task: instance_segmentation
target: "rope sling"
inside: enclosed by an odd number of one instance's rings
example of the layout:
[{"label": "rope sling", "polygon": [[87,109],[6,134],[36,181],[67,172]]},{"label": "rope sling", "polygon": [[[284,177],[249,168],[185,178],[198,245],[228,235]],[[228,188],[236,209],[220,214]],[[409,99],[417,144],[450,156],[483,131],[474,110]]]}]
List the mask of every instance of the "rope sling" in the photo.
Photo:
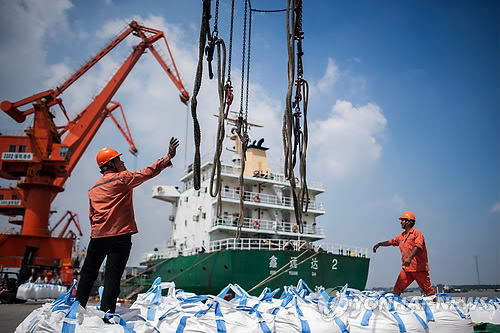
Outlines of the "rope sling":
[{"label": "rope sling", "polygon": [[245,195],[244,180],[244,176],[246,157],[246,152],[249,140],[248,131],[248,107],[249,85],[251,38],[251,33],[252,11],[250,11],[248,26],[248,42],[246,74],[246,93],[245,110],[243,110],[244,89],[245,77],[245,63],[246,41],[247,20],[248,8],[248,0],[245,0],[244,13],[243,36],[242,67],[240,102],[240,107],[238,119],[235,131],[239,137],[241,145],[240,168],[239,182],[240,192],[240,210],[238,216],[236,235],[236,239],[239,240],[241,236],[241,231],[244,221],[244,201]]},{"label": "rope sling", "polygon": [[[302,50],[302,1],[294,0],[294,5],[288,0],[286,9],[287,17],[286,24],[287,34],[288,68],[288,87],[286,99],[286,107],[283,119],[283,140],[285,160],[284,172],[291,185],[295,217],[299,232],[303,233],[302,213],[306,213],[308,209],[309,199],[307,184],[307,172],[306,163],[308,136],[307,113],[309,90],[307,81],[303,79]],[[221,197],[222,181],[221,173],[222,169],[221,157],[225,132],[225,122],[233,99],[231,77],[231,63],[234,14],[234,0],[232,2],[228,72],[226,84],[223,83],[226,61],[226,52],[224,40],[218,38],[218,18],[219,0],[216,2],[214,31],[211,35],[208,23],[210,16],[210,0],[204,0],[202,27],[200,33],[200,53],[206,42],[206,35],[209,40],[208,45],[205,49],[209,63],[209,75],[212,79],[211,62],[216,45],[218,54],[217,61],[219,105],[218,125],[215,154],[210,183],[210,196],[217,197],[216,214],[219,218],[222,214],[222,201]],[[268,11],[253,9],[249,0],[245,0],[244,11],[240,106],[236,127],[232,129],[232,133],[238,135],[240,144],[239,205],[239,211],[237,220],[236,239],[240,239],[242,227],[244,223],[244,204],[245,196],[244,177],[247,147],[249,142],[248,129],[249,76],[251,41],[252,12],[278,12],[284,10],[272,10]],[[195,154],[194,173],[194,189],[199,189],[200,178],[199,173],[199,140],[196,144],[197,134],[196,127],[200,125],[195,121],[195,142],[197,149]],[[196,99],[201,81],[202,62],[200,56],[193,97],[192,108],[193,120],[196,113]],[[300,178],[296,178],[294,168],[297,161],[297,151],[299,155],[299,174]],[[295,70],[295,41],[297,41],[297,79],[294,78]],[[250,7],[250,16],[248,22],[248,50],[246,50],[247,26],[248,7]],[[301,127],[301,101],[303,106],[303,131]],[[296,88],[293,104],[292,97],[294,84]],[[223,54],[223,58],[221,67],[221,47]],[[245,55],[247,51],[247,62],[245,65]],[[245,73],[246,75],[246,90],[245,87]],[[243,105],[245,95],[245,108]]]},{"label": "rope sling", "polygon": [[[225,136],[225,122],[226,96],[225,97],[226,89],[226,85],[224,84],[224,80],[226,64],[226,49],[224,41],[220,38],[217,38],[214,45],[217,46],[217,76],[218,80],[217,82],[219,101],[218,126],[216,144],[216,150],[214,154],[213,166],[210,181],[210,195],[213,197],[217,197],[216,206],[216,214],[219,218],[222,214],[222,207],[221,190],[222,184],[221,171],[222,169],[221,156],[223,148],[223,143]],[[219,0],[216,4],[216,9],[214,29],[214,37],[218,32],[218,14]],[[221,47],[222,49],[222,56],[223,60],[221,66]]]},{"label": "rope sling", "polygon": [[[306,213],[308,209],[309,199],[306,176],[306,163],[308,136],[307,117],[307,107],[309,94],[308,83],[303,79],[302,48],[301,42],[303,38],[302,23],[302,0],[295,0],[295,7],[290,3],[294,0],[288,0],[286,12],[287,16],[286,20],[288,61],[288,87],[286,97],[286,106],[283,118],[283,129],[282,129],[284,153],[284,170],[285,178],[289,180],[291,187],[296,221],[300,233],[303,233],[303,226],[302,213]],[[297,160],[297,149],[299,154],[299,181],[301,185],[297,190],[297,182],[294,170]],[[304,129],[302,132],[300,121],[301,115],[300,102],[303,102],[304,120]],[[297,80],[294,79],[295,69],[295,41],[297,41]],[[296,87],[296,93],[294,102],[292,104],[292,95],[294,83]]]},{"label": "rope sling", "polygon": [[199,190],[201,186],[201,161],[200,154],[201,134],[200,125],[197,116],[197,98],[201,85],[203,73],[203,58],[207,36],[211,37],[210,34],[209,21],[211,16],[210,13],[210,0],[203,0],[201,25],[200,29],[199,48],[199,54],[195,79],[193,91],[193,95],[191,99],[191,111],[194,127],[194,137],[195,149],[193,165],[193,184],[195,190]]},{"label": "rope sling", "polygon": [[[222,169],[221,156],[223,148],[223,143],[225,136],[225,120],[228,114],[230,105],[232,104],[233,97],[232,92],[233,90],[230,76],[231,66],[232,39],[234,16],[234,0],[232,2],[229,53],[228,74],[226,83],[224,85],[224,76],[226,65],[226,49],[224,41],[222,39],[218,38],[216,42],[218,55],[217,60],[218,83],[219,105],[218,126],[216,144],[216,148],[210,182],[210,195],[213,197],[217,197],[216,206],[216,214],[219,218],[222,214],[222,200],[221,196],[222,180],[221,173]],[[219,1],[217,1],[216,8],[214,31],[217,31],[218,11]],[[223,50],[222,53],[223,57],[221,69],[221,46]]]}]

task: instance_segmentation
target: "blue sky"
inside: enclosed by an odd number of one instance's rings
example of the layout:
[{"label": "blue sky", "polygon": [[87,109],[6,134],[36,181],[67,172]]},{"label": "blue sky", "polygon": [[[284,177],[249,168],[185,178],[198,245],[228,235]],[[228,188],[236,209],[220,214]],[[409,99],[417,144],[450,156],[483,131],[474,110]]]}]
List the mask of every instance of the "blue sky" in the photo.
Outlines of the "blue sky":
[{"label": "blue sky", "polygon": [[[428,249],[432,283],[477,283],[473,256],[478,255],[481,283],[500,283],[500,212],[499,3],[495,1],[307,1],[304,5],[304,74],[311,86],[309,117],[311,133],[308,163],[310,182],[322,182],[326,190],[317,200],[324,202],[327,212],[319,221],[326,229],[327,241],[370,248],[377,242],[392,238],[400,232],[398,218],[403,211],[411,209],[417,216],[417,227],[425,234]],[[191,93],[194,80],[201,9],[201,1],[45,1],[2,1],[0,8],[1,45],[0,54],[0,99],[14,101],[53,87],[101,47],[132,19],[165,32],[186,87]],[[172,135],[179,136],[182,146],[173,169],[135,190],[135,207],[140,233],[134,237],[134,247],[130,263],[137,264],[143,254],[168,236],[169,206],[149,198],[154,184],[175,184],[192,157],[193,145],[190,132],[186,143],[186,108],[178,100],[178,92],[150,54],[144,54],[114,98],[123,104],[139,153],[137,158],[125,155],[128,169],[140,169],[166,153],[166,142]],[[279,166],[281,157],[281,118],[287,87],[285,28],[285,14],[275,13],[253,15],[249,119],[267,125],[253,132],[254,140],[264,136],[275,166]],[[108,145],[126,153],[128,146],[110,121],[106,121],[66,184],[66,191],[55,200],[54,223],[68,208],[78,213],[85,231],[84,244],[88,242],[87,203],[86,192],[99,176],[94,157],[100,148]],[[67,110],[74,116],[86,106],[129,52],[136,39],[129,38],[62,96]],[[400,254],[398,248],[383,248],[371,257],[368,287],[393,285],[400,267]],[[199,111],[203,126],[203,152],[210,152],[215,140],[217,101],[215,84],[205,76],[199,98]],[[239,110],[239,86],[241,62],[242,3],[236,9],[233,63],[233,78],[236,94],[234,110]],[[220,36],[228,41],[230,2],[222,0],[219,17]],[[285,1],[253,1],[252,7],[262,9],[285,8]],[[0,128],[22,131],[22,126],[2,114]],[[2,229],[11,227],[2,216],[0,220]],[[56,110],[57,120],[63,115]]]}]

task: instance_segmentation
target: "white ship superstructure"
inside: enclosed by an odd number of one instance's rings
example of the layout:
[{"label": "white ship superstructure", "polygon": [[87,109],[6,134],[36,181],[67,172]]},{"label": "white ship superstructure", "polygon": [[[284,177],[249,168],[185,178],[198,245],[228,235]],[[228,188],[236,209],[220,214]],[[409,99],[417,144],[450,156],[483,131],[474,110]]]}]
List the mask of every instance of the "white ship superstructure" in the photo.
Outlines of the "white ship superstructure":
[{"label": "white ship superstructure", "polygon": [[210,179],[214,162],[204,162],[201,167],[201,190],[195,190],[193,186],[193,172],[189,167],[181,179],[182,187],[159,185],[153,187],[153,198],[170,202],[173,207],[169,220],[171,224],[171,238],[166,249],[161,249],[153,253],[149,253],[146,257],[168,257],[195,251],[203,251],[214,242],[235,238],[238,216],[240,209],[240,191],[244,190],[244,221],[241,231],[241,239],[273,240],[296,240],[303,244],[320,240],[325,237],[324,229],[316,223],[316,218],[325,213],[324,205],[316,200],[317,195],[325,191],[320,185],[309,185],[309,198],[308,213],[303,214],[303,233],[299,233],[295,218],[291,186],[282,173],[270,171],[266,154],[267,148],[262,146],[264,139],[257,142],[248,147],[244,179],[244,189],[240,189],[239,176],[241,171],[238,151],[235,153],[231,163],[222,164],[222,184],[221,188],[222,208],[222,216],[216,216],[216,199],[210,195]]}]

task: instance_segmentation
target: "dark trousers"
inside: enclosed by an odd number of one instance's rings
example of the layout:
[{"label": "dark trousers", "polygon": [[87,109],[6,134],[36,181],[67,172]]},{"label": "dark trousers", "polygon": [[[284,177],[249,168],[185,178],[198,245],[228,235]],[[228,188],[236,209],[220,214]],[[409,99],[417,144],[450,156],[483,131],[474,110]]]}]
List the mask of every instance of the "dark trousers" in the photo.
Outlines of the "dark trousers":
[{"label": "dark trousers", "polygon": [[99,269],[103,262],[105,257],[107,257],[104,280],[104,289],[101,301],[100,309],[105,312],[115,313],[116,307],[116,302],[120,292],[120,281],[128,260],[132,244],[131,241],[131,234],[117,236],[100,238],[91,238],[87,251],[87,254],[81,272],[76,294],[76,298],[84,308],[87,303],[91,289],[98,276]]}]

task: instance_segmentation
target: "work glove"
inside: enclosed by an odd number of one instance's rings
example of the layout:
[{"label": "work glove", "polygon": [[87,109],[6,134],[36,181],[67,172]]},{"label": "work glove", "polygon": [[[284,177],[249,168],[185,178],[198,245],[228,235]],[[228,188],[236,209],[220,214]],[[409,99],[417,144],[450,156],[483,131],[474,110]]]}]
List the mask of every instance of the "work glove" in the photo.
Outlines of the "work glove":
[{"label": "work glove", "polygon": [[170,159],[172,159],[174,158],[176,154],[176,150],[179,145],[179,140],[176,138],[172,137],[170,141],[169,148],[169,150],[168,155]]}]

